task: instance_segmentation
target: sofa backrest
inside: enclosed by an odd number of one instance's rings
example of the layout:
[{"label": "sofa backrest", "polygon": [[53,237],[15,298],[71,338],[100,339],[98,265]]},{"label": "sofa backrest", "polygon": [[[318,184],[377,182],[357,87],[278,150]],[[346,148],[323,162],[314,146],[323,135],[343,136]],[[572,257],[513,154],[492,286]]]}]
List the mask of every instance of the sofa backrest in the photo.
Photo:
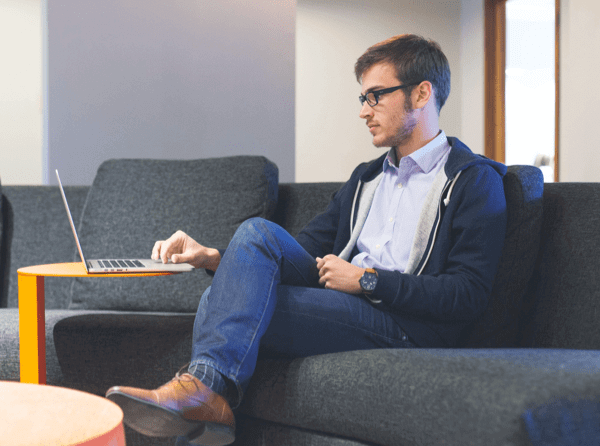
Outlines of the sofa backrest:
[{"label": "sofa backrest", "polygon": [[[0,252],[3,277],[3,284],[0,297],[0,308],[6,307],[13,308],[18,306],[17,270],[23,267],[42,264],[73,261],[76,249],[73,237],[58,187],[46,186],[3,186],[2,191],[2,248]],[[45,281],[45,303],[47,309],[66,308],[70,292],[70,284],[67,279],[47,277]],[[65,190],[74,218],[78,221],[89,188],[81,186],[66,186]]]},{"label": "sofa backrest", "polygon": [[527,296],[528,284],[532,275],[539,247],[541,226],[543,217],[542,200],[544,185],[542,172],[537,168],[530,166],[509,166],[503,181],[507,207],[507,226],[505,242],[487,309],[472,329],[465,333],[466,338],[460,343],[467,347],[514,347],[519,335],[519,318]]},{"label": "sofa backrest", "polygon": [[[597,277],[600,266],[600,233],[598,229],[600,217],[600,183],[551,183],[545,185],[543,196],[543,214],[539,250],[528,290],[521,302],[520,331],[516,345],[524,347],[600,349],[600,338],[596,316],[600,303],[600,288]],[[76,258],[76,251],[58,188],[53,186],[2,186],[0,260],[10,270],[0,296],[0,307],[17,307],[17,268],[37,264],[72,261]],[[278,185],[280,198],[271,219],[295,234],[315,215],[324,210],[332,194],[341,187],[343,183],[294,183]],[[46,308],[66,308],[70,294],[70,282],[62,278],[46,278]],[[66,186],[66,192],[76,223],[80,220],[89,187]],[[530,231],[535,219],[523,219],[521,229],[525,235]],[[521,251],[510,254],[509,262],[523,255],[529,259],[530,253]]]},{"label": "sofa backrest", "polygon": [[[5,286],[0,295],[0,307],[17,307],[18,298],[17,277],[17,269],[31,265],[74,261],[78,260],[74,241],[64,209],[58,186],[5,186],[0,204],[2,236],[0,240],[0,262],[8,265],[8,274],[4,275]],[[277,207],[270,219],[279,224],[295,235],[316,215],[324,210],[333,195],[344,183],[279,183]],[[67,279],[47,277],[45,283],[46,309],[67,308],[71,293],[71,281]],[[75,222],[79,225],[89,186],[66,186],[65,190]],[[201,272],[197,272],[200,277],[205,275]]]},{"label": "sofa backrest", "polygon": [[8,239],[8,235],[4,229],[4,213],[3,209],[7,206],[4,203],[4,197],[2,194],[1,183],[0,185],[0,308],[6,307],[7,302],[8,286],[9,285],[7,272],[8,268],[7,262],[8,260],[8,251],[7,247]]},{"label": "sofa backrest", "polygon": [[277,207],[272,219],[276,223],[285,228],[292,236],[296,236],[303,227],[314,217],[319,213],[324,212],[329,202],[335,193],[342,187],[344,183],[336,182],[330,182],[328,183],[283,183],[279,185],[279,197]]},{"label": "sofa backrest", "polygon": [[522,347],[583,349],[600,349],[600,183],[552,183],[545,186],[543,201],[543,219],[540,249],[529,291],[531,303],[523,312],[521,342]]},{"label": "sofa backrest", "polygon": [[[137,257],[148,258],[156,240],[164,240],[177,230],[182,230],[207,247],[225,248],[239,225],[248,218],[255,217],[269,218],[274,211],[277,200],[278,173],[277,166],[263,157],[253,155],[193,160],[112,160],[104,162],[99,168],[87,197],[79,229],[80,242],[87,258],[105,258],[111,256],[117,258]],[[167,277],[115,278],[108,280],[85,278],[73,279],[70,309],[83,309],[176,312],[195,312],[203,290],[211,283],[211,278],[201,270]]]}]

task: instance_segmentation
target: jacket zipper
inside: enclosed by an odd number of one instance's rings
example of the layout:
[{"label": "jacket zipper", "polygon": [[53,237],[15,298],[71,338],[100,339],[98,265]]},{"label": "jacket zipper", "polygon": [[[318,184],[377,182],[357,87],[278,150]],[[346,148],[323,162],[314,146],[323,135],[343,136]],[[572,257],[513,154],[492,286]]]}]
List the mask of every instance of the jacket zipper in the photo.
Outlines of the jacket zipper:
[{"label": "jacket zipper", "polygon": [[353,201],[352,206],[350,218],[350,235],[354,229],[354,221],[356,209],[356,205],[359,194],[361,189],[362,189],[364,182],[360,179],[356,189]]},{"label": "jacket zipper", "polygon": [[[423,271],[427,263],[432,252],[435,241],[437,236],[437,232],[441,221],[441,216],[442,204],[448,206],[450,199],[451,194],[455,184],[462,171],[459,171],[453,179],[448,180],[444,188],[439,200],[437,216],[436,215],[437,220],[430,246],[424,261],[420,269],[416,275],[419,276]],[[447,190],[448,190],[448,194],[446,198],[442,198],[445,196]]]}]

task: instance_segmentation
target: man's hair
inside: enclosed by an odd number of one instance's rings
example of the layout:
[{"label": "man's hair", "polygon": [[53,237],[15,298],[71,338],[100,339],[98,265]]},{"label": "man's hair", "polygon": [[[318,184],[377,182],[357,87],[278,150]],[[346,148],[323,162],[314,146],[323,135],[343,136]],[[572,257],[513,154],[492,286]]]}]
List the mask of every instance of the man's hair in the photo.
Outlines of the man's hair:
[{"label": "man's hair", "polygon": [[438,115],[450,92],[450,70],[448,60],[437,43],[432,40],[411,34],[405,34],[393,37],[370,47],[357,61],[355,65],[355,73],[359,84],[365,72],[373,66],[380,63],[390,63],[396,68],[396,76],[402,84],[419,83],[423,81],[428,81],[432,84],[436,101]]}]

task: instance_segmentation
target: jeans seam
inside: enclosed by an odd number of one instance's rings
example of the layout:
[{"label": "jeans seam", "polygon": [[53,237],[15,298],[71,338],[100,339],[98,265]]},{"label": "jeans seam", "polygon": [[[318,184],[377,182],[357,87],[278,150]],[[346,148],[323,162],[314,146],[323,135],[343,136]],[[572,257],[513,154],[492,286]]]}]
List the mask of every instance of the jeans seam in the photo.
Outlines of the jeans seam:
[{"label": "jeans seam", "polygon": [[[261,317],[253,332],[252,337],[247,347],[243,357],[235,371],[236,376],[238,376],[242,365],[245,361],[249,352],[253,345],[256,338],[258,329],[261,325],[265,314],[272,296],[273,284],[276,281],[273,279],[269,288],[268,295],[265,304],[262,309],[261,313]],[[240,386],[238,385],[236,379],[236,386],[238,387],[239,395],[239,399],[241,400],[243,396],[243,393]]]},{"label": "jeans seam", "polygon": [[[261,325],[267,308],[272,297],[273,286],[275,281],[275,276],[278,269],[281,275],[281,264],[283,256],[283,250],[279,239],[273,235],[271,228],[267,225],[265,225],[267,234],[262,234],[263,238],[264,239],[268,237],[277,245],[279,253],[276,263],[277,263],[268,291],[266,302],[262,309],[260,318],[253,333],[245,353],[235,372],[238,377],[240,369],[245,360],[255,341],[258,329]],[[298,270],[294,264],[290,262],[294,267],[298,272]],[[267,245],[266,241],[264,245]]]}]

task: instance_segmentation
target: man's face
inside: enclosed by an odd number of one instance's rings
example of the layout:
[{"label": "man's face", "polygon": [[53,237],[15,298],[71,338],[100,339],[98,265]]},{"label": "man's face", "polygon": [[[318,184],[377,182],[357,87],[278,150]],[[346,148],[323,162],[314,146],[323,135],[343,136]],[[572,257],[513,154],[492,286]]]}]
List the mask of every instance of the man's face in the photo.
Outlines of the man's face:
[{"label": "man's face", "polygon": [[[411,105],[410,98],[403,89],[384,94],[379,97],[378,104],[372,107],[365,101],[358,116],[365,119],[370,132],[373,136],[373,144],[377,147],[395,147],[402,146],[410,137],[417,123]],[[362,94],[369,92],[397,86],[402,84],[396,77],[394,66],[386,62],[371,66],[362,76]]]}]

